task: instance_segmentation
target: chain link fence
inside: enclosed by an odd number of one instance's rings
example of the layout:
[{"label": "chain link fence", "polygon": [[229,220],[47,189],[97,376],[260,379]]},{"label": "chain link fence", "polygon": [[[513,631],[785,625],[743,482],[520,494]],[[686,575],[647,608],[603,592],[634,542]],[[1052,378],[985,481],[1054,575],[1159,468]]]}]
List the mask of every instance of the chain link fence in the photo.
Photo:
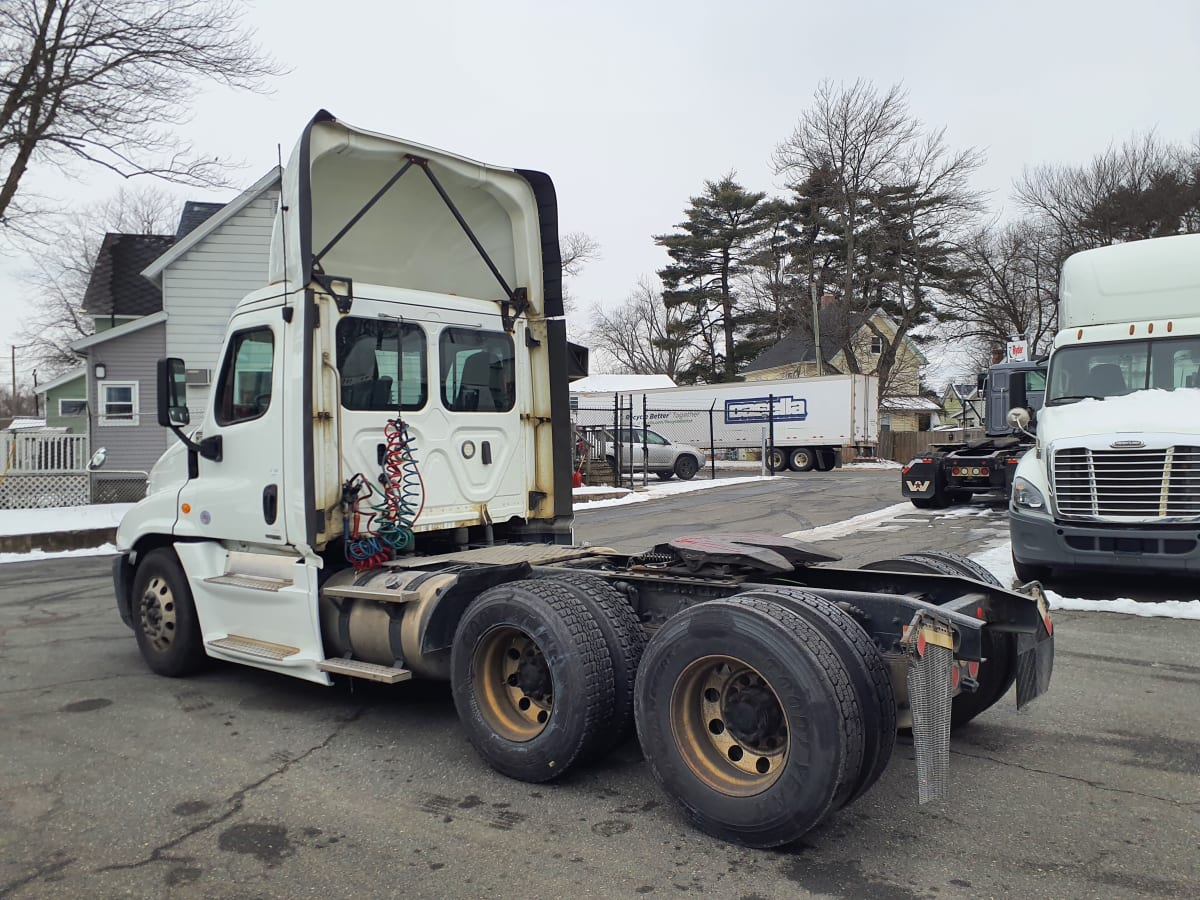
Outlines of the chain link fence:
[{"label": "chain link fence", "polygon": [[[718,420],[722,413],[720,408],[673,408],[650,405],[644,396],[632,395],[603,400],[580,398],[573,402],[576,448],[575,465],[583,483],[617,485],[646,484],[653,478],[670,479],[716,478],[719,471],[740,468],[753,475],[761,471],[762,448],[725,449],[716,447]],[[770,445],[770,428],[763,428],[763,447]]]}]

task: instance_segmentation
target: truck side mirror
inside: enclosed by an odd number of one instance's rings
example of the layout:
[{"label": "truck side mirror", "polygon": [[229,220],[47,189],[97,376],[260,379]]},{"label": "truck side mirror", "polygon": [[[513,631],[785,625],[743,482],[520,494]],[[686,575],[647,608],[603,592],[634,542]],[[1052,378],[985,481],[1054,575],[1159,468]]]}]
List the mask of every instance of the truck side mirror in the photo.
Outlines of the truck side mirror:
[{"label": "truck side mirror", "polygon": [[1014,372],[1009,377],[1010,406],[1016,408],[1028,408],[1026,381],[1024,372]]},{"label": "truck side mirror", "polygon": [[157,363],[157,417],[159,426],[176,428],[188,425],[190,420],[186,396],[186,372],[184,360],[178,358],[162,358]]}]

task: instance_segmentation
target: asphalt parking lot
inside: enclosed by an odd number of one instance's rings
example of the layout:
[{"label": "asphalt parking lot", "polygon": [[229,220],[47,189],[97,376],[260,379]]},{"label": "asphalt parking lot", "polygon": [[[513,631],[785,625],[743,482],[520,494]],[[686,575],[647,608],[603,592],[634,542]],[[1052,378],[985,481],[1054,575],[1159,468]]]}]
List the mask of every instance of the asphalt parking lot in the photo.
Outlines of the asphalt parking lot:
[{"label": "asphalt parking lot", "polygon": [[[805,896],[888,897],[1200,897],[1200,622],[1063,612],[1056,619],[1057,660],[1051,692],[1021,714],[1007,701],[955,735],[949,800],[918,807],[911,745],[902,740],[891,766],[873,790],[791,848],[765,853],[724,845],[690,828],[652,783],[635,742],[554,784],[528,786],[489,771],[463,739],[445,686],[416,683],[322,687],[224,663],[188,680],[150,675],[113,607],[105,558],[0,565],[0,897],[659,897],[690,893],[743,899]],[[577,535],[594,543],[643,546],[684,531],[744,530],[791,531],[824,525],[899,501],[895,472],[840,472],[723,488],[639,505],[580,512]],[[852,564],[929,546],[969,553],[1004,534],[1003,512],[983,506],[952,516],[917,514],[830,543]],[[1130,578],[1122,589],[1152,600],[1155,584]]]}]

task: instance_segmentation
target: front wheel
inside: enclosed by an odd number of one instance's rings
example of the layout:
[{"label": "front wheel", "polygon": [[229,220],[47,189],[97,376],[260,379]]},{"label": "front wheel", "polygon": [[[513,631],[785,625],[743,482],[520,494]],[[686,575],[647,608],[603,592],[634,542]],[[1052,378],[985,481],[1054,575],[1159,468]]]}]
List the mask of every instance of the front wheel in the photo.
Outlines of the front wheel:
[{"label": "front wheel", "polygon": [[687,455],[679,457],[676,461],[674,467],[674,474],[682,480],[690,480],[696,475],[699,469],[699,463],[694,456]]},{"label": "front wheel", "polygon": [[164,547],[149,552],[137,568],[133,586],[132,605],[133,628],[140,651],[150,669],[158,674],[170,677],[180,677],[194,673],[204,666],[207,660],[201,631],[187,579],[172,548]]}]

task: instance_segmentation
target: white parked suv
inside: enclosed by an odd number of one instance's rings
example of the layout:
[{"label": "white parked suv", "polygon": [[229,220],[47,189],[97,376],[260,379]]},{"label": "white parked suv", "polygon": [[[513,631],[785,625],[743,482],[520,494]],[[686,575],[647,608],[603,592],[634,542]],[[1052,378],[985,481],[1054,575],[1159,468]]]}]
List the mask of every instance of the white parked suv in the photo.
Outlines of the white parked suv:
[{"label": "white parked suv", "polygon": [[[676,476],[683,480],[691,480],[705,463],[704,452],[694,446],[672,442],[653,430],[636,427],[618,429],[622,469],[629,469],[631,461],[634,471],[641,470],[643,462],[643,445],[646,451],[646,467],[664,481]],[[605,454],[611,466],[616,467],[616,450],[610,430],[604,433],[606,444]]]}]

